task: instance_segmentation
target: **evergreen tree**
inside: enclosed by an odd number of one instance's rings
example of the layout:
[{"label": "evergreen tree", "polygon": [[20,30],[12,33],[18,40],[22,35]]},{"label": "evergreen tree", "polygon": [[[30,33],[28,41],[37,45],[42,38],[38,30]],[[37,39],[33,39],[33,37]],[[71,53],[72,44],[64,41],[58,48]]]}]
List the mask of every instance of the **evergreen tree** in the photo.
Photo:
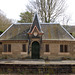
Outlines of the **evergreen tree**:
[{"label": "evergreen tree", "polygon": [[27,12],[20,13],[20,17],[22,19],[17,22],[21,23],[31,23],[32,21],[32,17],[33,17],[32,13],[31,13],[27,11]]}]

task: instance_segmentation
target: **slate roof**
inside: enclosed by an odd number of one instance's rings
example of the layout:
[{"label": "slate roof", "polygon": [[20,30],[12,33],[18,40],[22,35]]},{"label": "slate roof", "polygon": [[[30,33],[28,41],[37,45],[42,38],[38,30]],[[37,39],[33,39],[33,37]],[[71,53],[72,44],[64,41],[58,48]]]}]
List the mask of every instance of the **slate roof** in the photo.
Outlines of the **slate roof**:
[{"label": "slate roof", "polygon": [[64,25],[64,26],[68,31],[72,33],[75,32],[75,25],[73,26],[68,25]]},{"label": "slate roof", "polygon": [[[54,39],[61,40],[59,39],[64,40],[69,40],[67,39],[71,40],[75,38],[71,35],[70,34],[64,27],[59,24],[55,24],[45,23],[40,23],[41,27],[41,28],[44,33],[42,37],[43,40],[56,40]],[[0,40],[28,40],[28,32],[32,24],[33,23],[16,23],[18,24],[14,24],[10,26],[6,31],[5,29],[5,33],[4,31],[0,36]]]}]

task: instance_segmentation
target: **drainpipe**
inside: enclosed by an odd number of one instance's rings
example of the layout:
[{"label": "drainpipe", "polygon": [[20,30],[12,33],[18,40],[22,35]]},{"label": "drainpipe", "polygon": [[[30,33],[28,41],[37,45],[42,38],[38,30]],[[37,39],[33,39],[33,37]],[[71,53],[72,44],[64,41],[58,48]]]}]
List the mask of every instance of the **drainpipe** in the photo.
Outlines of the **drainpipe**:
[{"label": "drainpipe", "polygon": [[[29,49],[29,43],[28,44],[28,56],[30,52]],[[29,42],[29,38],[28,41]]]},{"label": "drainpipe", "polygon": [[28,35],[28,56],[29,54],[29,33]]}]

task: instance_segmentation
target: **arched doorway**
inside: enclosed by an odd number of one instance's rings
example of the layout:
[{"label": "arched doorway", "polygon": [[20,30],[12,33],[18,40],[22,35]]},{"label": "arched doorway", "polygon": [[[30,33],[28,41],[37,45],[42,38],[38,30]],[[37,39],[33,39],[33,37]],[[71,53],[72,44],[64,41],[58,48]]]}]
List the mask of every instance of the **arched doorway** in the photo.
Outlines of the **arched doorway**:
[{"label": "arched doorway", "polygon": [[32,56],[31,54],[32,59],[39,59],[40,57],[40,44],[36,41],[35,40],[32,44]]}]

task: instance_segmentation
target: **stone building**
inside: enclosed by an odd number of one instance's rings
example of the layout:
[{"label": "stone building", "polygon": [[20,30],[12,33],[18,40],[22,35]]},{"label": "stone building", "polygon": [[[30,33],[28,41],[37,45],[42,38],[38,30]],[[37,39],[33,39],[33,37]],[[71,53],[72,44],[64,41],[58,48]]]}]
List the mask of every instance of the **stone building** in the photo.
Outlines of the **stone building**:
[{"label": "stone building", "polygon": [[27,59],[29,57],[32,59],[42,59],[40,58],[45,59],[56,60],[64,58],[65,59],[75,59],[75,40],[73,36],[61,25],[56,23],[39,23],[39,20],[37,15],[36,13],[33,21],[33,23],[19,23],[13,24],[0,35],[0,59],[6,58],[9,59]]}]

